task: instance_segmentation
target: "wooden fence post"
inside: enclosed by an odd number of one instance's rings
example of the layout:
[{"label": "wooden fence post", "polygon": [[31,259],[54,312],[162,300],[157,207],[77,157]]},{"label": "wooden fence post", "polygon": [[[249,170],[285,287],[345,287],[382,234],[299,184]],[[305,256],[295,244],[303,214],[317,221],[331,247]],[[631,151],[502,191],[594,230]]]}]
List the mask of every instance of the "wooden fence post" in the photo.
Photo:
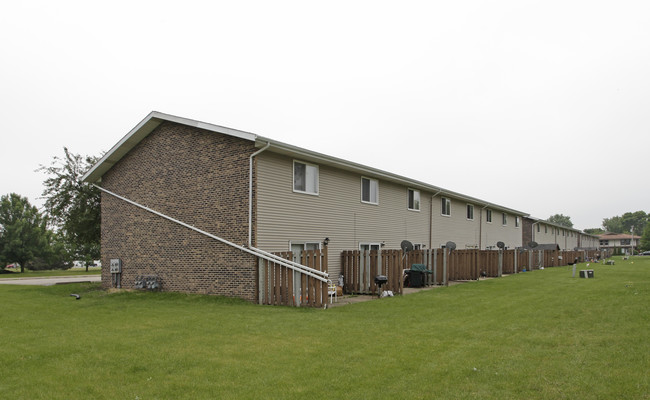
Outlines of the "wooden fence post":
[{"label": "wooden fence post", "polygon": [[448,258],[447,253],[447,249],[445,248],[442,250],[444,251],[443,254],[443,284],[448,287],[447,270],[448,266],[447,265]]},{"label": "wooden fence post", "polygon": [[497,277],[502,277],[503,267],[503,249],[499,249],[498,252],[498,268]]}]

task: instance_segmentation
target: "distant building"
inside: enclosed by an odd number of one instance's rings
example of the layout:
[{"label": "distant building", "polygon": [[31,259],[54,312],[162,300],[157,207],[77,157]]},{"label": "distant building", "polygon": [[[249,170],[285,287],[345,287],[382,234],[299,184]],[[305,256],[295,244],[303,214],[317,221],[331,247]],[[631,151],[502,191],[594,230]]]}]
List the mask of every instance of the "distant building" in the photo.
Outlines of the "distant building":
[{"label": "distant building", "polygon": [[588,250],[597,249],[599,244],[599,238],[598,236],[585,233],[580,230],[552,223],[545,220],[538,219],[531,217],[523,217],[523,246],[526,247],[531,242],[535,242],[540,245],[556,245],[561,250],[566,250],[583,249]]},{"label": "distant building", "polygon": [[633,247],[634,249],[638,248],[641,237],[628,234],[613,233],[609,232],[599,236],[599,240],[600,248],[606,250],[610,250],[612,254],[630,254]]},{"label": "distant building", "polygon": [[[522,247],[522,230],[540,244],[553,243],[564,249],[598,246],[596,238],[581,240],[580,231],[532,221],[530,226],[525,225],[527,213],[392,173],[277,141],[251,133],[153,111],[128,133],[87,172],[83,180],[101,186],[102,278],[104,286],[134,287],[145,276],[156,276],[164,290],[224,295],[255,301],[262,285],[258,267],[269,253],[292,252],[294,258],[304,250],[327,250],[326,265],[330,277],[337,278],[341,270],[340,252],[347,250],[399,249],[402,241],[409,240],[415,249],[438,248],[453,240],[460,249],[495,249],[499,241],[507,248]],[[119,272],[110,272],[111,260],[119,261]]]}]

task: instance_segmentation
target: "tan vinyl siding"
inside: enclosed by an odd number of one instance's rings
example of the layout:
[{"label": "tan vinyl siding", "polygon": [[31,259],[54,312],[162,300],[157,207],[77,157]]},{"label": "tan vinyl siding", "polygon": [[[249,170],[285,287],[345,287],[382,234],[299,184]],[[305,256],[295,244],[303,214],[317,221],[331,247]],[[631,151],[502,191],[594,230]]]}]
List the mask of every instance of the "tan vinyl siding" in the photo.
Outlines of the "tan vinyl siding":
[{"label": "tan vinyl siding", "polygon": [[[466,217],[466,210],[467,202],[455,199],[448,196],[438,195],[433,198],[433,212],[432,247],[437,248],[445,245],[448,241],[452,241],[456,243],[458,249],[463,249],[469,246],[478,246],[479,242],[479,220],[475,210],[474,220],[468,220]],[[441,198],[448,198],[451,202],[450,216],[441,214],[442,209]],[[427,194],[430,202],[431,195]]]},{"label": "tan vinyl siding", "polygon": [[[541,222],[539,224],[540,228],[540,232],[537,232],[537,228],[535,225],[533,239],[539,244],[557,244],[561,250],[572,250],[578,246],[578,240],[579,232],[565,228],[558,227],[553,225],[548,225]],[[587,243],[583,242],[580,247],[590,247],[588,241]],[[544,232],[546,227],[546,233]]]},{"label": "tan vinyl siding", "polygon": [[[521,217],[520,219],[520,227],[515,227],[515,215],[506,213],[507,219],[507,225],[502,225],[502,212],[497,210],[492,210],[492,222],[489,223],[485,221],[486,210],[482,209],[480,213],[482,221],[481,246],[483,250],[491,246],[496,248],[497,242],[501,241],[509,248],[515,248],[522,245],[522,230]],[[476,212],[476,206],[475,211],[476,216]]]},{"label": "tan vinyl siding", "polygon": [[400,242],[406,239],[416,243],[428,244],[428,202],[421,197],[421,212],[408,210],[407,188],[379,180],[378,205],[361,203],[361,175],[322,165],[319,166],[319,192],[317,196],[292,192],[292,164],[294,159],[265,151],[257,159],[259,201],[257,205],[258,217],[258,247],[268,251],[288,251],[290,241],[322,242],[325,237],[329,237],[329,260],[330,272],[334,278],[339,271],[339,255],[342,250],[357,249],[360,243],[385,243],[385,248],[399,248]]},{"label": "tan vinyl siding", "polygon": [[554,234],[555,227],[547,225],[543,223],[539,223],[540,227],[540,232],[537,232],[535,226],[534,236],[533,234],[534,241],[540,244],[559,244],[555,232]]},{"label": "tan vinyl siding", "polygon": [[[363,203],[361,199],[361,177],[375,178],[319,164],[319,195],[295,193],[292,186],[293,160],[305,161],[267,151],[257,157],[257,189],[259,196],[257,206],[257,246],[268,251],[288,251],[291,242],[322,242],[326,236],[329,240],[329,270],[334,279],[339,272],[340,252],[344,250],[358,249],[360,243],[385,243],[385,249],[398,249],[402,240],[435,248],[449,241],[454,241],[460,249],[480,244],[479,226],[485,217],[479,205],[475,205],[473,221],[466,218],[467,201],[451,199],[451,216],[442,216],[440,194],[432,199],[433,194],[420,190],[420,211],[408,210],[408,187],[378,179],[378,205]],[[494,211],[493,219],[498,218],[498,223],[487,224],[483,221],[483,247],[502,241],[509,247],[521,246],[521,227],[514,228],[514,215],[508,215],[509,226],[501,226],[501,211]],[[430,222],[432,222],[432,231],[430,235]]]}]

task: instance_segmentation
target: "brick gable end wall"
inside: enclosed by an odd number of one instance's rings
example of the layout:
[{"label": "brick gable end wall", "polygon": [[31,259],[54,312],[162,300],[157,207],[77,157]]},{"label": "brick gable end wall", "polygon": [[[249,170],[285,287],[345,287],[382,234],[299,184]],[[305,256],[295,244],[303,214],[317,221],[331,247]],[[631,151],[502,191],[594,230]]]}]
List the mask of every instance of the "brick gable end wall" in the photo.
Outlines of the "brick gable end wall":
[{"label": "brick gable end wall", "polygon": [[[102,177],[102,186],[108,190],[176,219],[240,245],[248,242],[248,190],[249,156],[255,151],[254,142],[165,121],[136,146]],[[133,288],[136,275],[156,275],[160,278],[163,290],[192,293],[215,294],[255,301],[257,296],[257,258],[104,193],[102,199],[102,280],[105,287],[112,286],[108,259],[121,258],[123,266],[122,288]]]}]

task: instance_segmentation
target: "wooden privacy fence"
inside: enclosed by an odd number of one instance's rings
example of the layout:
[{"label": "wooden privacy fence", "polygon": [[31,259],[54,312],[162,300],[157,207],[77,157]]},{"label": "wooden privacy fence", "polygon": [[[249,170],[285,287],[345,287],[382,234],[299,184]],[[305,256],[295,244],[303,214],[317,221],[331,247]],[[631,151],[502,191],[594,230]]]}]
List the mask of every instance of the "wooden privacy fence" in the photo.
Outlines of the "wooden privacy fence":
[{"label": "wooden privacy fence", "polygon": [[[310,275],[264,259],[259,260],[259,304],[312,307],[323,307],[327,301],[328,291],[327,282],[323,282],[315,277]],[[327,272],[327,248],[323,250],[310,250],[302,251],[299,258],[294,261],[307,267],[318,271]],[[295,255],[291,252],[273,253],[286,260],[293,261]]]},{"label": "wooden privacy fence", "polygon": [[341,273],[344,277],[344,283],[343,292],[350,294],[357,294],[361,293],[370,294],[378,294],[378,289],[374,279],[376,275],[385,275],[388,281],[382,286],[382,290],[389,290],[396,294],[402,294],[403,290],[403,278],[402,280],[403,267],[407,262],[401,250],[376,250],[366,251],[353,250],[341,252]]},{"label": "wooden privacy fence", "polygon": [[505,274],[513,274],[548,267],[565,266],[577,259],[580,263],[601,254],[596,250],[591,251],[581,250],[575,251],[515,249],[507,250],[480,250],[474,249],[454,250],[442,249],[416,250],[404,254],[402,250],[361,251],[357,250],[343,251],[341,255],[341,273],[344,277],[344,294],[378,294],[374,279],[375,275],[387,275],[388,281],[381,290],[390,290],[397,294],[403,293],[404,270],[410,269],[413,264],[424,264],[433,273],[425,275],[424,285],[443,285],[451,281],[477,280],[481,277],[499,277]]}]

